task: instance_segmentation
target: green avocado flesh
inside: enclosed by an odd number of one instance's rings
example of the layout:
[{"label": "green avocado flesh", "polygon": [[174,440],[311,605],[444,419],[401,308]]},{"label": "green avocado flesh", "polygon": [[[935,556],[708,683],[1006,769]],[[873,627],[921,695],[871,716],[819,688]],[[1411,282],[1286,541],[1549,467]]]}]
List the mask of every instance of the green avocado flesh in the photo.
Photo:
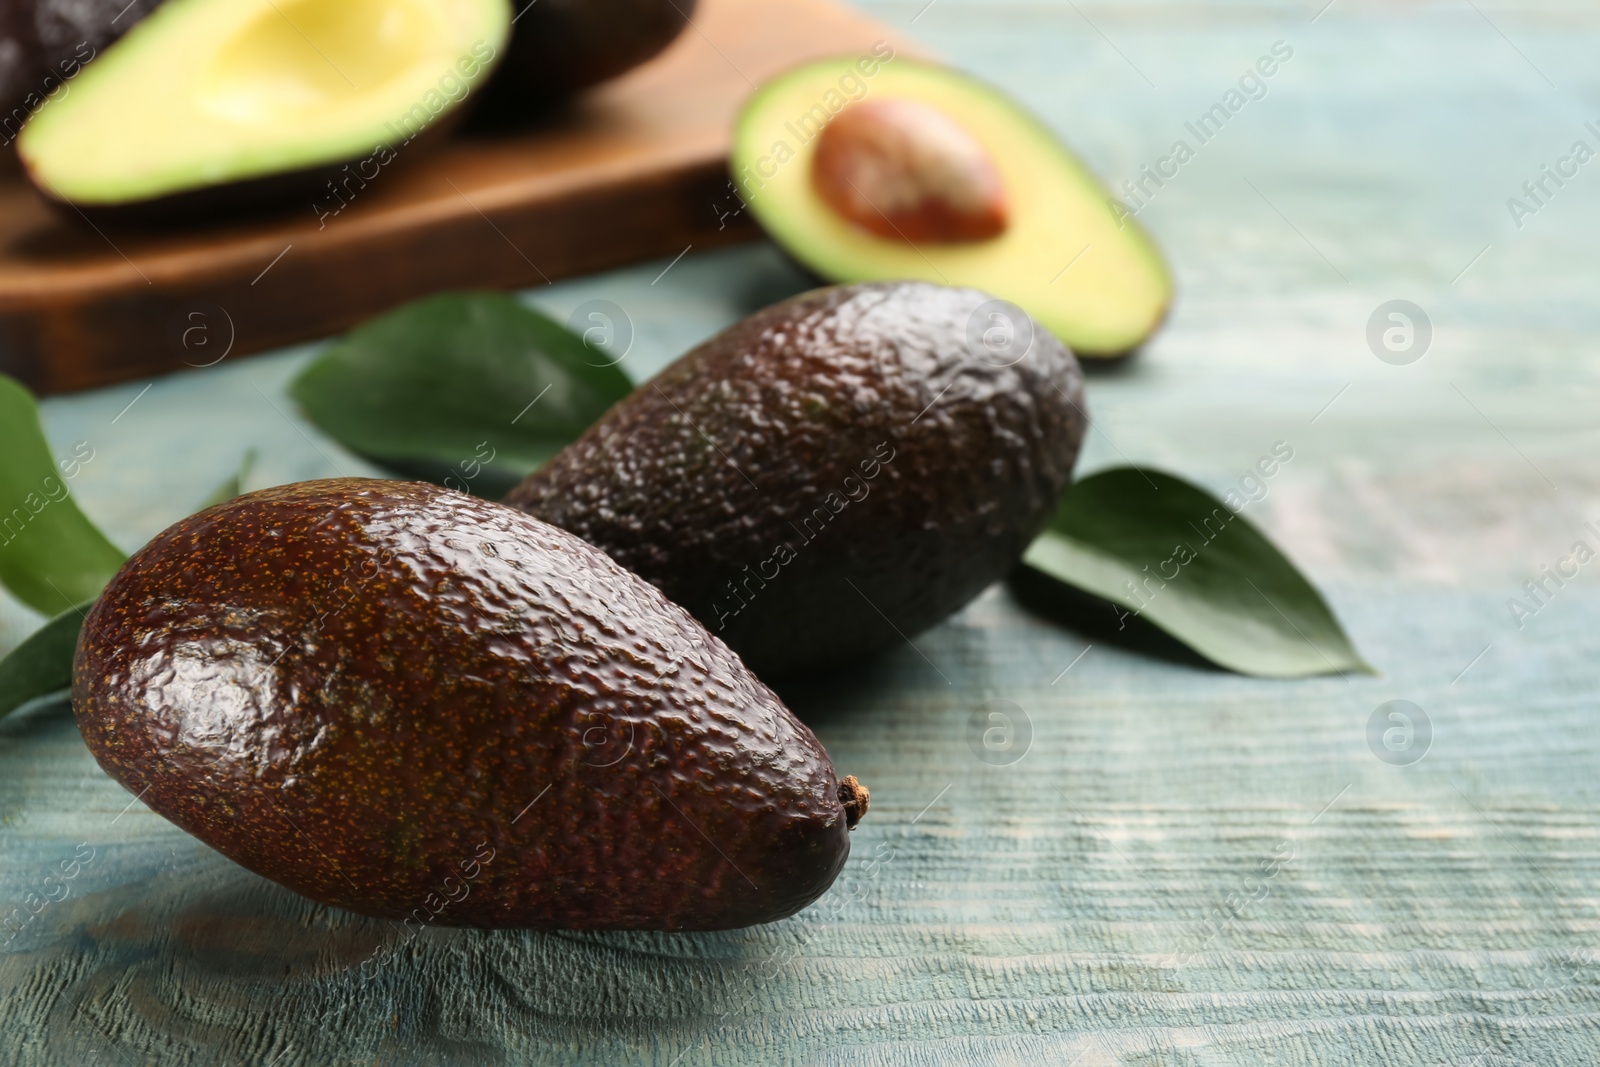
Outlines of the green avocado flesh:
[{"label": "green avocado flesh", "polygon": [[84,207],[132,204],[375,157],[382,166],[412,138],[439,122],[485,78],[507,42],[511,15],[506,0],[169,0],[83,70],[67,92],[44,104],[18,139],[19,153],[32,180],[47,196]]},{"label": "green avocado flesh", "polygon": [[[1158,248],[1133,219],[1112,211],[1110,196],[1094,176],[1045,126],[995,89],[957,71],[888,54],[832,58],[798,68],[764,85],[748,102],[737,122],[731,168],[740,193],[769,235],[805,265],[829,280],[843,282],[907,278],[981,289],[1019,305],[1083,358],[1112,358],[1133,351],[1159,326],[1172,297],[1172,281]],[[984,241],[941,244],[877,236],[844,219],[817,193],[812,172],[821,128],[853,101],[911,100],[936,108],[982,145],[1001,177],[1010,213],[1004,233]]]},{"label": "green avocado flesh", "polygon": [[141,549],[113,579],[86,618],[74,666],[73,708],[85,742],[103,769],[160,814],[247,868],[320,902],[391,920],[454,926],[682,930],[726,929],[779,920],[812,902],[831,885],[849,854],[849,830],[868,807],[865,789],[850,776],[840,781],[819,741],[727,648],[649,585],[576,537],[504,506],[418,483],[339,478],[273,488],[236,498],[178,522]]}]

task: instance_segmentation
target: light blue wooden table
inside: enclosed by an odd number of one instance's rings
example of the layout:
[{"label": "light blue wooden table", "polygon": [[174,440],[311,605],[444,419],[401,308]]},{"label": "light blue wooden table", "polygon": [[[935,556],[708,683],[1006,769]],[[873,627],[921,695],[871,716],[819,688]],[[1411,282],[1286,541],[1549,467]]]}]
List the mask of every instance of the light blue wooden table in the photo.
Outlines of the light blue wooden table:
[{"label": "light blue wooden table", "polygon": [[[1600,522],[1600,161],[1586,163],[1517,226],[1505,201],[1560,160],[1600,114],[1600,11],[1585,3],[1302,3],[995,3],[873,3],[875,12],[1023,98],[1117,185],[1185,139],[1197,150],[1140,213],[1171,254],[1182,292],[1168,328],[1138,361],[1089,383],[1094,430],[1083,468],[1142,460],[1226,490],[1280,440],[1295,454],[1248,510],[1326,590],[1380,678],[1256,681],[1139,657],[1034,621],[997,588],[916,643],[879,664],[788,690],[844,771],[870,782],[874,801],[844,878],[818,907],[772,926],[714,936],[430,932],[390,955],[388,926],[311,905],[233,866],[148,811],[100,773],[59,709],[0,724],[0,905],[17,907],[61,861],[83,856],[68,899],[51,904],[0,953],[0,1064],[740,1064],[1555,1064],[1600,1060],[1600,676],[1600,562],[1589,563],[1518,626],[1506,603]],[[299,420],[283,390],[309,348],[46,403],[51,441],[96,450],[75,488],[85,509],[130,549],[198,504],[252,446],[263,454],[252,486],[368,469]],[[639,332],[625,367],[642,377],[728,322],[805,284],[769,246],[643,266],[527,294],[558,317],[596,296],[624,306]],[[1406,366],[1379,361],[1365,338],[1374,309],[1395,298],[1420,304],[1433,326],[1427,354]],[[987,700],[1013,701],[1032,725],[1028,750],[999,767],[974,755],[974,712]],[[1376,708],[1398,698],[1418,704],[1432,729],[1425,756],[1407,765],[1367,735]],[[1293,54],[1204,146],[1184,131],[1280,40]],[[0,602],[0,649],[13,646],[39,620]],[[357,967],[376,950],[384,963],[368,981]]]}]

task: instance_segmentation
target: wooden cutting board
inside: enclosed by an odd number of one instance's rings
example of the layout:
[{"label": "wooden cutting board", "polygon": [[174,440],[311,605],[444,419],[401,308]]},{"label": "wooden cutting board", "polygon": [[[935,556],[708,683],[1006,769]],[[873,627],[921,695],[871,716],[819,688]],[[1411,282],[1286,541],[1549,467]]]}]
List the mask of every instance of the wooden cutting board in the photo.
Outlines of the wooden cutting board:
[{"label": "wooden cutting board", "polygon": [[663,56],[591,92],[538,128],[510,133],[459,133],[428,155],[396,161],[336,216],[320,220],[311,205],[267,218],[178,233],[100,228],[48,208],[14,170],[0,175],[0,369],[45,393],[82,389],[327,336],[407,300],[446,289],[531,287],[553,279],[752,238],[758,231],[730,189],[725,168],[733,116],[753,87],[781,70],[817,56],[865,50],[895,36],[879,24],[831,0],[701,0],[692,25]]}]

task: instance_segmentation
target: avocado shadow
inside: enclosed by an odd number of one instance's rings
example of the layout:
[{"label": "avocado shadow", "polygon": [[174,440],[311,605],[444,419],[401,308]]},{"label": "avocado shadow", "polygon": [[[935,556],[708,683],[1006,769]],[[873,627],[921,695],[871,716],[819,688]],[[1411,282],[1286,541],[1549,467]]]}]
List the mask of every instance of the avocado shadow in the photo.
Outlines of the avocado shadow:
[{"label": "avocado shadow", "polygon": [[814,671],[788,674],[772,680],[762,679],[800,720],[815,731],[856,718],[877,702],[882,694],[895,691],[903,676],[894,666],[886,651]]},{"label": "avocado shadow", "polygon": [[1119,379],[1138,373],[1144,361],[1140,357],[1143,350],[1142,345],[1114,357],[1101,357],[1091,358],[1078,356],[1078,361],[1086,377],[1101,379]]},{"label": "avocado shadow", "polygon": [[560,96],[542,100],[531,100],[492,81],[490,85],[469,97],[468,109],[459,129],[460,137],[478,140],[489,140],[537,131],[544,132],[565,126],[576,127],[581,123],[582,115],[581,97]]}]

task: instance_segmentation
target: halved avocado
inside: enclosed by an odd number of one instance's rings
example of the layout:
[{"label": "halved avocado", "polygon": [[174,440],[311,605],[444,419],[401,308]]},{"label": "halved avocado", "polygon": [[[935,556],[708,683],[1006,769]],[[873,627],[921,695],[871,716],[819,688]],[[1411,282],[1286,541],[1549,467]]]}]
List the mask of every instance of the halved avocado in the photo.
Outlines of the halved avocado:
[{"label": "halved avocado", "polygon": [[85,209],[214,207],[302,190],[312,192],[341,165],[361,161],[380,169],[417,136],[443,126],[473,86],[484,81],[510,36],[509,0],[169,0],[80,73],[69,92],[45,103],[18,139],[19,153],[30,177],[46,196]]},{"label": "halved avocado", "polygon": [[[996,89],[948,68],[895,56],[882,48],[876,57],[838,57],[803,66],[766,83],[746,104],[736,124],[731,168],[740,193],[767,232],[794,257],[829,281],[846,282],[909,278],[984,290],[1023,308],[1083,358],[1114,358],[1135,350],[1161,323],[1173,294],[1171,276],[1154,242],[1051,131]],[[842,173],[833,159],[842,140],[845,155],[861,145],[861,166]],[[850,212],[850,194],[876,218]],[[925,227],[912,229],[920,196]],[[999,191],[983,187],[992,172],[998,172]],[[852,119],[833,127],[837,115],[853,113]]]}]

